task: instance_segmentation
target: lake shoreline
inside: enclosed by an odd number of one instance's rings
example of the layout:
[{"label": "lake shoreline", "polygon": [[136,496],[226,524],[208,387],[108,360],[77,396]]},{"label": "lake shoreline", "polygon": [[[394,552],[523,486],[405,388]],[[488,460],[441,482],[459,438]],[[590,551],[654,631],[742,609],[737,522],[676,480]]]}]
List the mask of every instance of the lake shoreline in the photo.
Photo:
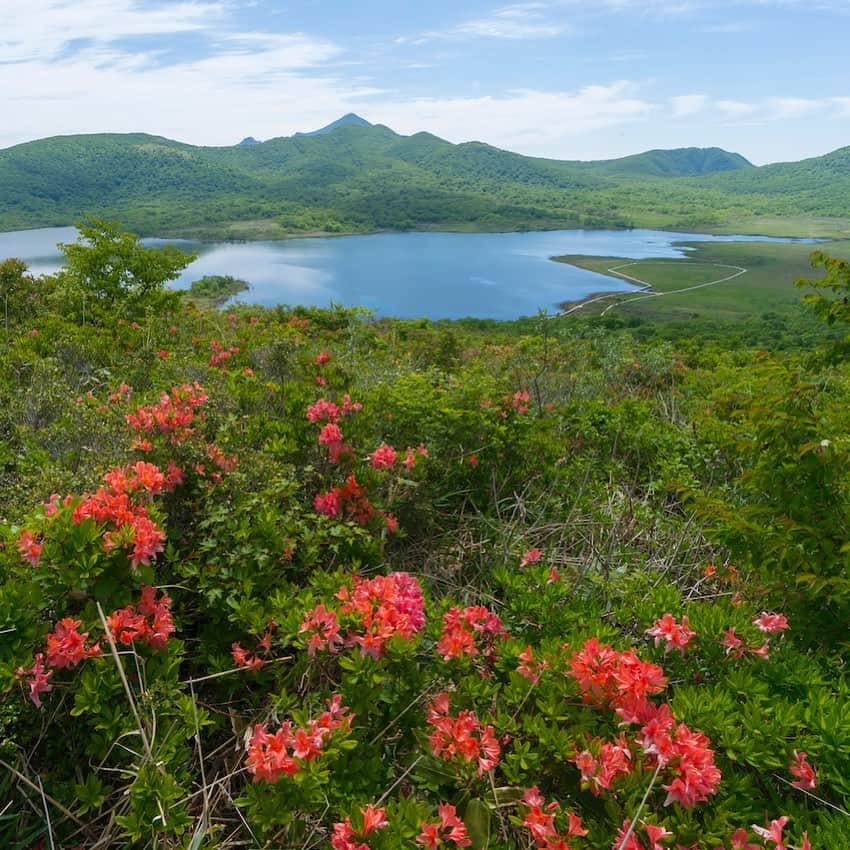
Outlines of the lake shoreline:
[{"label": "lake shoreline", "polygon": [[[294,239],[259,242],[198,244],[171,242],[197,256],[168,288],[185,290],[200,287],[196,295],[249,301],[263,306],[298,305],[320,307],[332,304],[363,307],[378,316],[437,319],[478,318],[508,321],[545,311],[553,313],[602,296],[627,298],[636,291],[627,275],[615,276],[604,273],[623,258],[684,258],[691,243],[751,240],[744,236],[720,236],[640,229],[536,231],[481,234],[430,232],[387,232],[344,239]],[[52,274],[61,266],[62,256],[54,244],[72,242],[77,234],[72,227],[0,234],[0,255],[16,256],[29,263],[35,274]],[[588,268],[575,258],[583,255],[600,258],[596,268]],[[170,243],[170,239],[144,239],[149,247]],[[240,280],[251,283],[250,292],[240,283],[238,295],[230,287]]]},{"label": "lake shoreline", "polygon": [[[238,245],[306,239],[326,239],[383,234],[432,233],[474,235],[479,234],[550,233],[563,231],[586,232],[652,230],[666,233],[695,234],[711,236],[737,235],[756,239],[763,238],[806,239],[810,238],[831,239],[824,229],[823,235],[814,236],[810,233],[789,234],[778,228],[767,227],[757,232],[728,225],[685,226],[677,225],[636,224],[629,226],[618,224],[586,226],[562,225],[535,228],[523,227],[507,228],[503,227],[487,228],[470,224],[444,227],[384,228],[364,230],[330,231],[282,231],[273,233],[260,230],[253,236],[228,236],[228,224],[217,228],[195,230],[189,229],[165,230],[150,234],[144,229],[131,230],[144,239],[170,240],[193,243],[201,245],[218,244]],[[70,223],[15,227],[2,230],[5,234],[76,226]]]}]

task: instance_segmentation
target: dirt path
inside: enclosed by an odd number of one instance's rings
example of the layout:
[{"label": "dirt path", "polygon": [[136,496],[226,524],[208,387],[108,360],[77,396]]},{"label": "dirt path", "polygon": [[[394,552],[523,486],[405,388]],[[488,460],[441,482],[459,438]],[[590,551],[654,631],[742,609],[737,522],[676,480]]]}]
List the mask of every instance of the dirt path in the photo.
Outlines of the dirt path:
[{"label": "dirt path", "polygon": [[[607,306],[599,316],[605,316],[611,309],[626,303],[669,295],[679,294],[724,283],[739,277],[747,272],[746,268],[737,266],[717,263],[658,262],[654,265],[712,265],[721,268],[734,269],[733,273],[711,281],[675,290],[661,292],[652,290],[652,286],[649,282],[625,273],[619,270],[634,266],[647,261],[641,260],[628,262],[607,269],[608,274],[615,275],[638,285],[643,289],[641,294],[628,297]],[[569,315],[588,305],[612,298],[621,297],[624,293],[610,293],[589,298],[559,313],[563,316]]]}]

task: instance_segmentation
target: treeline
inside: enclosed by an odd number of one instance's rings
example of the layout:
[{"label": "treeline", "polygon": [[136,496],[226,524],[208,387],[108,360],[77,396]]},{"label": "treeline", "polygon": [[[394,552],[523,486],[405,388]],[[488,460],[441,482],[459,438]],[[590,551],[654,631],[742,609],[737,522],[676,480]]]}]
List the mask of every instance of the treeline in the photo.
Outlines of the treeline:
[{"label": "treeline", "polygon": [[734,217],[800,214],[846,216],[849,181],[841,150],[827,157],[786,165],[755,169],[739,156],[716,150],[655,151],[621,160],[593,163],[563,162],[525,157],[478,143],[452,145],[426,133],[403,138],[384,127],[344,127],[323,136],[274,139],[252,147],[201,148],[142,134],[56,137],[0,151],[0,230],[63,224],[89,214],[121,219],[144,235],[206,235],[233,223],[270,222],[281,231],[363,232],[386,228],[542,229],[546,228],[656,226],[684,228],[714,226]]}]

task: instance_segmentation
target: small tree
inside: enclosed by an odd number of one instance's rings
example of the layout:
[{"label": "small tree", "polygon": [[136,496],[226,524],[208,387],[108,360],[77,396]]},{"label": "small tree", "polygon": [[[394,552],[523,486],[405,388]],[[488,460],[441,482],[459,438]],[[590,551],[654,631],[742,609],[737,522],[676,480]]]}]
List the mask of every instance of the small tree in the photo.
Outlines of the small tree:
[{"label": "small tree", "polygon": [[45,296],[49,291],[49,287],[29,274],[27,264],[18,258],[9,258],[0,262],[0,319],[7,331],[10,323],[26,320],[36,315],[42,304]]},{"label": "small tree", "polygon": [[80,297],[80,304],[73,303],[72,310],[84,309],[87,302],[93,315],[111,311],[120,305],[124,313],[159,305],[171,299],[163,298],[165,282],[177,279],[182,270],[194,260],[196,255],[186,253],[173,246],[167,245],[161,248],[145,248],[135,234],[122,231],[118,223],[91,219],[77,225],[80,235],[76,243],[60,243],[58,247],[66,257],[65,265],[56,276],[61,288],[76,302],[75,295]]},{"label": "small tree", "polygon": [[[824,268],[826,277],[815,280],[800,278],[795,281],[797,287],[808,287],[815,291],[803,295],[802,301],[813,310],[818,317],[831,325],[835,323],[850,324],[850,271],[850,261],[833,257],[821,251],[816,251],[809,255],[813,268]],[[826,296],[822,291],[831,292],[833,297]]]}]

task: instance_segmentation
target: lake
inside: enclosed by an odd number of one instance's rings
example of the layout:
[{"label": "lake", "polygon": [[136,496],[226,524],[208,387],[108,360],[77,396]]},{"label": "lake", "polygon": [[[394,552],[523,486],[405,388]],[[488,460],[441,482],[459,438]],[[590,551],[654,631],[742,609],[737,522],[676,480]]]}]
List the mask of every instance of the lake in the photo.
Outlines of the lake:
[{"label": "lake", "polygon": [[[180,288],[205,275],[226,274],[249,281],[251,290],[240,294],[239,300],[271,306],[276,304],[327,306],[332,302],[348,306],[360,304],[385,316],[443,318],[474,317],[504,319],[536,314],[542,308],[553,312],[561,301],[576,300],[592,293],[631,290],[629,283],[550,260],[552,256],[570,254],[640,258],[674,258],[688,255],[683,242],[728,241],[792,241],[749,236],[715,236],[636,229],[632,230],[582,230],[476,234],[433,232],[385,233],[370,235],[243,243],[199,243],[168,239],[186,250],[198,250],[199,256],[173,285]],[[77,233],[72,227],[0,233],[0,259],[14,255],[26,261],[35,275],[56,271],[62,260],[55,243],[74,241]],[[167,240],[147,239],[146,244],[163,244]]]}]

